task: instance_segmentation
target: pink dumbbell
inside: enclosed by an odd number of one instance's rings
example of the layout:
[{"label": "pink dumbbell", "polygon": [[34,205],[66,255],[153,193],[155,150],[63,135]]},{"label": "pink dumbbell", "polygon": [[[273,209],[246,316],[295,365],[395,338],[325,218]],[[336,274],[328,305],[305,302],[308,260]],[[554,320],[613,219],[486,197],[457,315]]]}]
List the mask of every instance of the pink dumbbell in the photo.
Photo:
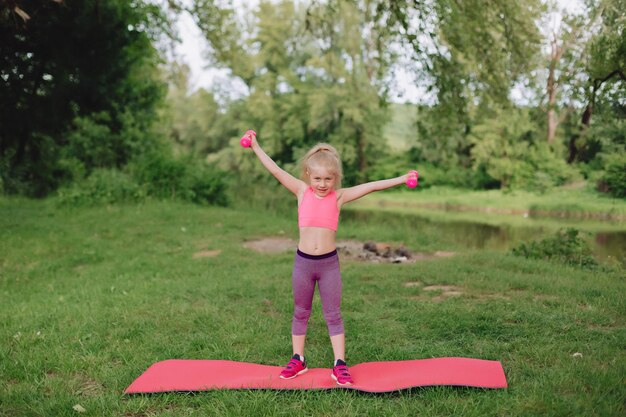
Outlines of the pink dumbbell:
[{"label": "pink dumbbell", "polygon": [[409,188],[415,188],[418,184],[419,173],[415,170],[411,170],[408,174],[409,174],[409,178],[407,179],[406,184]]},{"label": "pink dumbbell", "polygon": [[252,130],[248,130],[240,140],[240,142],[241,146],[247,148],[251,146],[253,136],[256,137],[256,132]]}]

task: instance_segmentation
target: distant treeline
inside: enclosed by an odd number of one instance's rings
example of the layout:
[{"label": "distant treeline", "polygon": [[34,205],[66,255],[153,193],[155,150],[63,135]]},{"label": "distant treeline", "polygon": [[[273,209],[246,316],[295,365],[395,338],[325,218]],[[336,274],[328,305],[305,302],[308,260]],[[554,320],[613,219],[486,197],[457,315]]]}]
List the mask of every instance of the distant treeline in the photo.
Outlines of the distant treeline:
[{"label": "distant treeline", "polygon": [[[105,201],[150,195],[224,204],[226,187],[250,197],[249,181],[271,180],[236,142],[241,133],[253,127],[264,147],[278,163],[290,170],[308,147],[321,140],[334,144],[342,154],[347,184],[399,174],[416,165],[423,173],[422,185],[444,184],[472,188],[521,188],[542,191],[570,182],[585,180],[618,197],[626,197],[626,6],[624,0],[591,1],[579,15],[550,9],[539,0],[519,2],[496,0],[486,9],[481,1],[388,2],[383,0],[334,0],[323,2],[263,1],[252,11],[237,10],[218,0],[168,1],[161,6],[149,1],[101,0],[17,0],[0,5],[0,192],[41,197],[57,191],[70,200],[80,200],[88,188],[94,199]],[[215,68],[226,68],[231,76],[211,89],[190,92],[189,69],[171,58],[175,40],[174,21],[181,13],[190,13],[209,43],[208,53]],[[391,106],[392,75],[399,64],[408,67],[427,96],[424,105]],[[561,17],[559,27],[552,27],[557,12]],[[513,100],[521,91],[526,98]]]}]

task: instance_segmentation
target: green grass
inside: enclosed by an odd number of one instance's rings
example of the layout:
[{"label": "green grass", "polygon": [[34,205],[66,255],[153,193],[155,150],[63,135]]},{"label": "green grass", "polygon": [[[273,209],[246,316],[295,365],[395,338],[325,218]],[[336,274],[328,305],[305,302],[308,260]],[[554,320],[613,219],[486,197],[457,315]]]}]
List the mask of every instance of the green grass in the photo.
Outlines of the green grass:
[{"label": "green grass", "polygon": [[[559,416],[619,416],[625,414],[626,336],[626,280],[621,272],[590,272],[541,261],[531,261],[498,252],[461,251],[457,257],[404,265],[343,262],[343,311],[347,332],[347,358],[349,363],[454,356],[501,360],[508,379],[508,390],[431,387],[377,395],[342,390],[320,391],[213,391],[199,393],[125,396],[122,391],[153,362],[171,358],[222,359],[281,365],[290,357],[291,276],[292,253],[266,255],[246,250],[241,243],[248,238],[279,235],[296,238],[295,219],[269,213],[168,203],[58,210],[51,201],[0,199],[0,416],[73,416],[76,403],[86,408],[85,416],[331,415],[336,416],[370,415]],[[451,244],[434,232],[409,230],[350,221],[340,226],[339,237],[403,242],[415,250],[447,250]],[[312,367],[330,366],[332,354],[317,295],[305,352]],[[461,296],[440,299],[442,294],[423,290],[428,285],[455,285],[462,292]],[[193,259],[194,252],[222,249],[217,257]]]}]

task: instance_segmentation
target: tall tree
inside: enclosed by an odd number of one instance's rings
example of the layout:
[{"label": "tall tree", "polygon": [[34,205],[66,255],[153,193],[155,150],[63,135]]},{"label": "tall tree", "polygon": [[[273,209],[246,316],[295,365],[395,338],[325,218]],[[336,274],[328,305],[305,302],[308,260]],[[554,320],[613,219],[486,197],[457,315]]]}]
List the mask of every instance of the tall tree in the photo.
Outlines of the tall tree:
[{"label": "tall tree", "polygon": [[[405,54],[412,50],[411,59],[415,62],[414,69],[418,79],[435,94],[438,116],[447,122],[432,125],[424,137],[429,141],[424,147],[438,150],[432,155],[434,162],[452,164],[467,163],[472,145],[467,136],[471,129],[472,118],[490,117],[488,110],[494,103],[498,106],[508,106],[511,88],[532,68],[534,57],[539,51],[540,35],[535,23],[544,8],[539,0],[516,2],[498,0],[490,2],[488,7],[480,0],[459,1],[455,0],[439,0],[428,2],[413,0],[405,1],[371,0],[366,2],[376,9],[375,21],[381,26],[380,30],[387,33],[404,47]],[[331,0],[318,2],[333,8],[344,2],[361,3],[357,0]]]},{"label": "tall tree", "polygon": [[188,65],[173,61],[167,69],[167,76],[169,88],[163,113],[167,128],[167,135],[171,140],[177,152],[192,154],[215,152],[223,146],[222,139],[224,133],[222,117],[219,106],[213,94],[202,88],[190,94],[189,76],[190,70]]},{"label": "tall tree", "polygon": [[545,107],[547,131],[547,144],[554,144],[557,128],[567,117],[571,103],[563,110],[561,100],[562,90],[568,86],[576,76],[576,72],[580,70],[584,40],[582,36],[588,33],[585,23],[578,16],[570,16],[564,11],[556,11],[556,15],[563,15],[561,22],[550,31],[547,75],[545,95],[547,103]]},{"label": "tall tree", "polygon": [[585,45],[584,54],[585,58],[584,73],[582,78],[583,82],[579,82],[574,86],[578,91],[578,98],[585,103],[581,114],[579,127],[570,137],[568,143],[568,162],[572,163],[577,160],[581,147],[585,147],[585,136],[590,126],[598,98],[601,94],[603,99],[611,101],[621,108],[617,117],[622,117],[626,112],[623,98],[626,94],[626,0],[603,0],[599,2],[588,1],[586,15],[591,22],[595,22],[593,34]]},{"label": "tall tree", "polygon": [[[6,190],[40,196],[55,188],[67,173],[63,158],[90,170],[94,165],[117,166],[124,164],[138,150],[147,146],[145,132],[156,116],[155,107],[162,94],[162,86],[156,81],[158,57],[152,43],[168,25],[158,6],[139,1],[129,2],[124,0],[48,1],[25,0],[15,2],[28,18],[0,9],[0,139],[0,173]],[[79,135],[72,135],[72,131],[81,131]]]},{"label": "tall tree", "polygon": [[343,3],[336,11],[322,7],[300,7],[292,1],[273,2],[263,1],[247,21],[242,21],[232,8],[218,7],[211,1],[197,1],[192,11],[212,47],[211,56],[217,63],[229,69],[247,85],[250,93],[247,99],[248,122],[258,127],[271,154],[281,162],[293,162],[298,152],[318,141],[330,141],[341,149],[348,179],[353,180],[358,176],[363,176],[368,159],[373,156],[380,145],[381,129],[385,115],[384,100],[386,69],[391,58],[384,33],[379,33],[370,21],[375,9],[361,9],[350,3]]}]

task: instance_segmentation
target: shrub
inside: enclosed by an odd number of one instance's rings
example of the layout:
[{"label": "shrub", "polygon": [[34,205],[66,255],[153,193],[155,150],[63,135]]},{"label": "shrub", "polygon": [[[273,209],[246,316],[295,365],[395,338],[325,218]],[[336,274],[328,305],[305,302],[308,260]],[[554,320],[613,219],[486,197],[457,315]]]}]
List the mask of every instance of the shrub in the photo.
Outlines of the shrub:
[{"label": "shrub", "polygon": [[186,190],[185,196],[187,200],[200,204],[213,204],[223,206],[228,205],[229,201],[227,197],[227,184],[225,180],[225,173],[216,169],[209,165],[199,162],[187,166],[186,174],[183,178],[183,186]]},{"label": "shrub", "polygon": [[602,190],[606,189],[607,192],[611,195],[618,198],[626,198],[626,155],[622,154],[614,154],[609,156],[605,157],[605,167],[604,172],[601,177],[598,184],[598,188]]},{"label": "shrub", "polygon": [[576,179],[579,175],[576,169],[566,163],[560,155],[559,149],[554,149],[543,140],[533,122],[528,109],[520,109],[516,111],[496,111],[493,117],[484,119],[473,128],[468,137],[472,145],[471,149],[472,165],[478,174],[481,169],[484,173],[477,176],[479,186],[483,183],[491,186],[490,178],[500,183],[502,189],[522,189],[531,191],[546,192],[551,188]]},{"label": "shrub", "polygon": [[216,168],[190,158],[176,158],[164,152],[147,155],[131,165],[131,171],[137,182],[146,190],[147,194],[158,198],[177,199],[198,203],[224,205],[228,204],[226,193],[227,184],[225,174]]},{"label": "shrub", "polygon": [[63,205],[93,205],[143,201],[148,197],[153,197],[159,199],[177,199],[202,204],[214,204],[224,206],[228,204],[227,191],[227,185],[224,173],[209,165],[193,160],[176,159],[166,154],[155,154],[150,158],[145,158],[131,165],[127,172],[115,169],[96,169],[85,179],[75,181],[71,184],[58,190],[59,203]]},{"label": "shrub", "polygon": [[128,174],[115,169],[96,169],[85,179],[77,181],[66,187],[62,187],[57,192],[60,204],[74,206],[88,206],[126,202],[131,202],[142,201],[146,196],[145,190],[141,188],[133,178]]},{"label": "shrub", "polygon": [[186,167],[185,163],[163,153],[154,152],[141,158],[130,166],[130,170],[137,182],[145,186],[147,193],[152,196],[159,198],[165,198],[174,199],[178,198],[187,199],[185,195],[186,191],[182,184],[182,179],[185,175]]},{"label": "shrub", "polygon": [[592,269],[599,266],[598,262],[592,257],[590,248],[587,242],[579,237],[579,231],[572,228],[565,230],[559,230],[556,235],[536,242],[523,243],[517,247],[512,249],[512,253],[517,256],[522,256],[529,259],[536,259],[555,260],[569,265]]}]

